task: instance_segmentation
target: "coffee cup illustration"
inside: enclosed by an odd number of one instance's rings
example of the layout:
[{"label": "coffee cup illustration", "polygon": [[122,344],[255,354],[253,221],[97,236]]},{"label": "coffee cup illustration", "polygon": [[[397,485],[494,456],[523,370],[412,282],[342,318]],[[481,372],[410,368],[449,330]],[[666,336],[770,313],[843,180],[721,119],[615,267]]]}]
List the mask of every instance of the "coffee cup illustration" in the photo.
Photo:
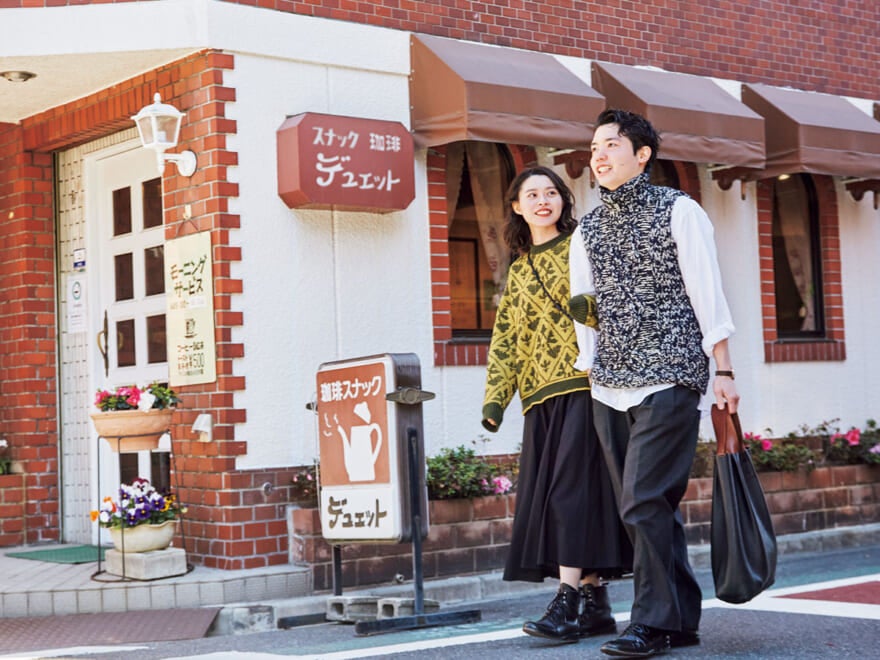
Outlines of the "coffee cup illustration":
[{"label": "coffee cup illustration", "polygon": [[[341,425],[336,427],[342,439],[344,465],[350,481],[354,482],[375,481],[375,463],[378,457],[382,443],[382,430],[378,423],[370,423],[371,415],[367,402],[361,402],[355,406],[354,413],[367,423],[351,427],[347,435]],[[373,440],[374,431],[376,438],[374,447]]]}]

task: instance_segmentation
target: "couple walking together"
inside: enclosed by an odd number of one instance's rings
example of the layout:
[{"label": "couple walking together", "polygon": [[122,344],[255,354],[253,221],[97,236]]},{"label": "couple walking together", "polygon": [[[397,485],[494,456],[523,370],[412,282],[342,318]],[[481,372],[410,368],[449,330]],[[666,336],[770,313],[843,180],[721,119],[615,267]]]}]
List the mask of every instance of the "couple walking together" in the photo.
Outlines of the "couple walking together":
[{"label": "couple walking together", "polygon": [[[604,580],[633,572],[634,597],[629,624],[623,633],[600,647],[604,654],[620,657],[648,657],[675,647],[698,644],[702,594],[689,564],[679,503],[685,492],[699,432],[699,400],[711,381],[715,402],[736,411],[738,398],[727,341],[734,329],[721,283],[711,223],[702,208],[683,192],[650,184],[649,173],[661,141],[653,126],[641,116],[621,110],[605,110],[596,121],[590,166],[599,185],[600,205],[577,222],[573,215],[573,194],[552,168],[534,167],[521,171],[508,188],[505,241],[515,255],[496,317],[488,359],[482,426],[496,432],[511,398],[518,392],[525,415],[515,517],[504,579],[541,582],[546,577],[559,578],[559,589],[542,617],[522,626],[529,635],[569,642],[585,636],[617,632]],[[710,356],[715,363],[714,379],[710,379]]]}]

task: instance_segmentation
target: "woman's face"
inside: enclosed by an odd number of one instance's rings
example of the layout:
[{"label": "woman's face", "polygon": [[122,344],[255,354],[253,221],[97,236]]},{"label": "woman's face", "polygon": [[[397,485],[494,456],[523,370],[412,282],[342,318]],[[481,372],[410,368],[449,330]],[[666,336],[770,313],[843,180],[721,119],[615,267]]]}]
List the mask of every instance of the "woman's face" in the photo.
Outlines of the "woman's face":
[{"label": "woman's face", "polygon": [[536,230],[542,237],[552,228],[554,236],[558,234],[556,224],[560,218],[564,204],[562,196],[557,188],[550,178],[545,175],[532,175],[525,180],[520,188],[517,200],[512,203],[512,208],[517,214],[521,215],[529,226],[533,236],[536,237]]}]

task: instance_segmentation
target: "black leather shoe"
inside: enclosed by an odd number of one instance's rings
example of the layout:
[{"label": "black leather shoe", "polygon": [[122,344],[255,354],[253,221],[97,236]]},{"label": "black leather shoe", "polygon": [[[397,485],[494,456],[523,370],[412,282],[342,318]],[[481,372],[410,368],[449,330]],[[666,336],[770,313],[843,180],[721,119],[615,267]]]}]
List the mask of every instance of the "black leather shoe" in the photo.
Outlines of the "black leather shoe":
[{"label": "black leather shoe", "polygon": [[562,642],[577,642],[579,637],[579,605],[580,595],[578,590],[566,584],[562,584],[554,598],[548,606],[544,616],[537,621],[531,621],[523,624],[523,631],[529,635]]},{"label": "black leather shoe", "polygon": [[585,584],[580,587],[581,599],[583,604],[579,619],[579,633],[581,637],[609,634],[617,634],[617,628],[615,620],[612,616],[608,593],[606,586],[596,586]]},{"label": "black leather shoe", "polygon": [[608,642],[601,646],[600,650],[607,655],[632,658],[647,657],[666,652],[670,647],[669,632],[638,623],[630,623],[622,635],[616,639]]},{"label": "black leather shoe", "polygon": [[701,642],[698,630],[683,630],[679,631],[669,631],[670,645],[673,648],[692,646],[699,645]]}]

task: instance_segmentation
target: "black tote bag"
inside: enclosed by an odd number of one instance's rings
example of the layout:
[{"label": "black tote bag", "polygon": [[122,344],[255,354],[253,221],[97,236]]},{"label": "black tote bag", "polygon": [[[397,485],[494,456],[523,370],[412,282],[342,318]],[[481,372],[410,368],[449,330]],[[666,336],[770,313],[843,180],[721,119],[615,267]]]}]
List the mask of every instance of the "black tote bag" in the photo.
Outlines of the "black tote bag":
[{"label": "black tote bag", "polygon": [[730,414],[726,405],[721,409],[712,404],[712,420],[717,442],[717,452],[715,458],[710,537],[711,547],[711,561],[716,597],[730,603],[745,603],[774,583],[777,559],[777,543],[764,493],[748,451],[744,446],[740,423],[736,413]]}]

